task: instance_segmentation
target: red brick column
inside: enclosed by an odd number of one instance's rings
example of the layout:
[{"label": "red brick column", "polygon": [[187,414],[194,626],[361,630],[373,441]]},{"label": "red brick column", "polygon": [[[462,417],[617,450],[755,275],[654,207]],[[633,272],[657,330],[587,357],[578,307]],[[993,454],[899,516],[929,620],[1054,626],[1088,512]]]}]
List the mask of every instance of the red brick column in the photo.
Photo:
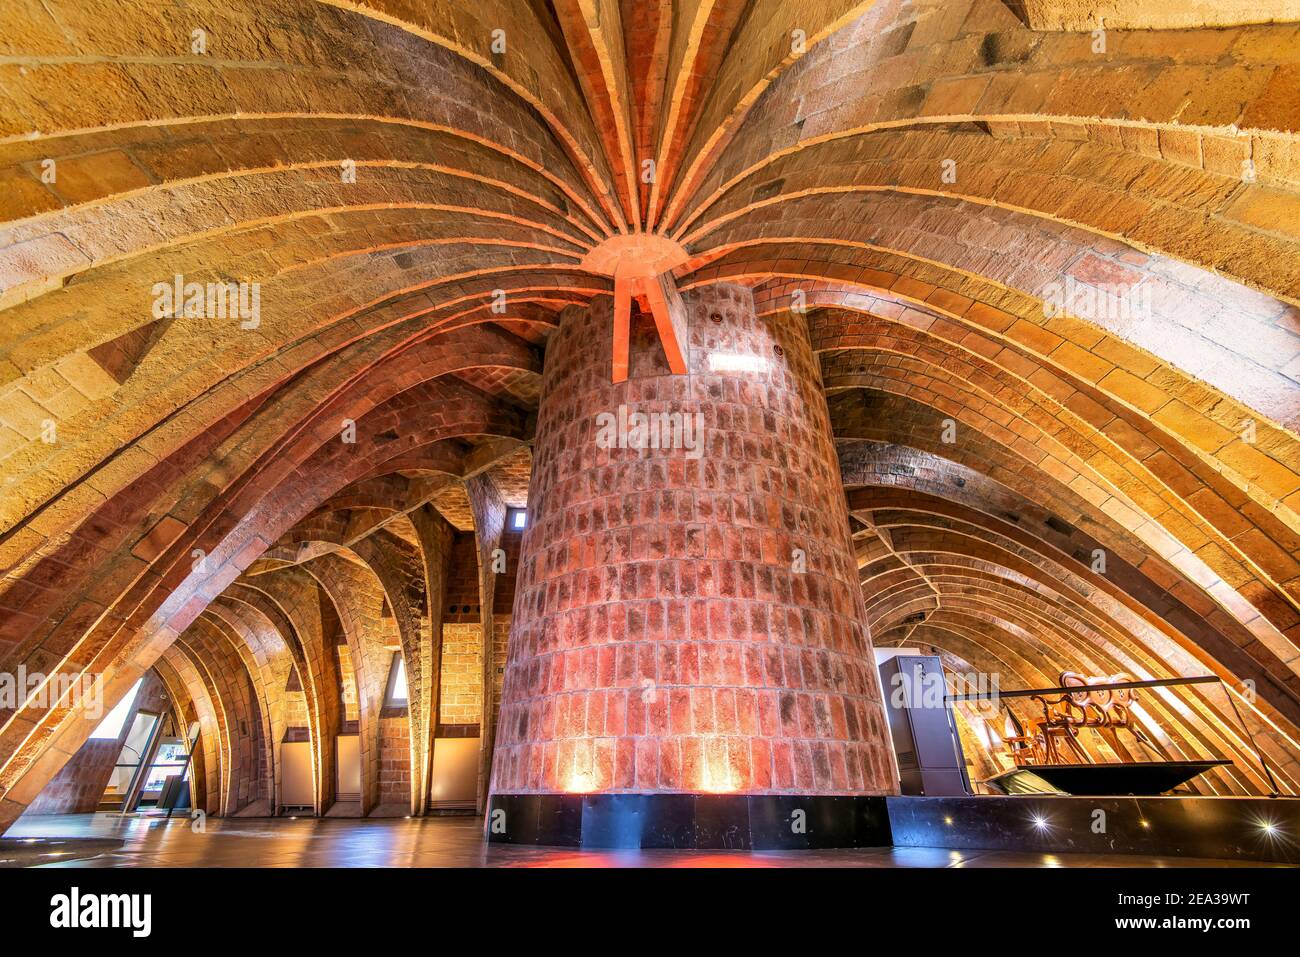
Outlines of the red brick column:
[{"label": "red brick column", "polygon": [[[827,410],[805,323],[798,315],[756,319],[751,294],[745,287],[720,285],[687,294],[689,375],[671,376],[648,318],[634,321],[629,379],[610,384],[611,299],[601,297],[588,309],[571,306],[548,344],[530,493],[531,521],[523,542],[494,766],[493,792],[503,794],[603,791],[829,794],[883,794],[892,790],[892,764]],[[703,445],[672,448],[601,448],[622,405],[630,413],[700,413]],[[679,446],[696,437],[686,430],[676,433]]]}]

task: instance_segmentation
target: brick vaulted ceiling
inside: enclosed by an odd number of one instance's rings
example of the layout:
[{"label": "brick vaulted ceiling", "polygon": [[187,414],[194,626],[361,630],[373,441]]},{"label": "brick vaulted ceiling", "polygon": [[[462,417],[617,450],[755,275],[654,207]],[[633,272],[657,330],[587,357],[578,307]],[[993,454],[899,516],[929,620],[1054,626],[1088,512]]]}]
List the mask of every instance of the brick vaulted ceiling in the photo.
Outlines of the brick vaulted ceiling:
[{"label": "brick vaulted ceiling", "polygon": [[[148,2],[140,0],[6,0],[0,25],[0,671],[104,675],[112,699],[153,666],[202,724],[221,810],[270,799],[275,777],[255,755],[289,722],[276,695],[290,666],[302,678],[313,739],[338,722],[320,598],[329,599],[350,645],[364,704],[382,682],[376,649],[401,649],[412,677],[412,794],[429,716],[443,580],[456,530],[478,529],[480,550],[500,538],[500,508],[523,503],[545,342],[564,307],[612,293],[611,276],[583,266],[589,251],[625,233],[656,232],[685,250],[674,280],[683,293],[719,281],[747,284],[769,322],[807,321],[822,367],[875,643],[934,646],[959,668],[1003,673],[1003,684],[1050,685],[1061,668],[1153,678],[1213,672],[1228,680],[1287,791],[1300,784],[1300,28],[1295,4],[961,0],[443,0]],[[92,724],[77,709],[35,700],[0,708],[0,829],[12,820],[80,745]],[[259,320],[156,313],[157,283],[257,283]],[[1240,748],[1216,701],[1192,695],[1177,705],[1154,700],[1177,753]],[[1214,786],[1225,791],[1261,790],[1260,772],[1244,760]]]}]

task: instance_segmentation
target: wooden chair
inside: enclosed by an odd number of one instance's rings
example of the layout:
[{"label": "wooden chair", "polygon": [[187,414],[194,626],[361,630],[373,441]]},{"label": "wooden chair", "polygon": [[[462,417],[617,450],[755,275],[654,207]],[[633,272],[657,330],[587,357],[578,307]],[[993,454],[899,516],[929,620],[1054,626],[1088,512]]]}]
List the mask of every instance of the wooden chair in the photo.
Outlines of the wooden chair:
[{"label": "wooden chair", "polygon": [[[1043,763],[1049,764],[1068,763],[1091,763],[1090,758],[1078,740],[1078,728],[1086,726],[1087,714],[1085,708],[1079,705],[1072,695],[1063,695],[1059,698],[1049,699],[1043,696],[1035,695],[1030,698],[1042,707],[1042,716],[1034,722],[1034,732],[1042,738]],[[1064,743],[1069,751],[1061,749],[1059,743]]]},{"label": "wooden chair", "polygon": [[1042,713],[1023,722],[1008,708],[1004,726],[1003,744],[1015,766],[1030,766],[1034,764],[1094,763],[1078,738],[1081,729],[1094,729],[1122,761],[1133,762],[1140,759],[1122,741],[1119,732],[1126,731],[1135,742],[1160,758],[1158,751],[1133,718],[1132,709],[1137,697],[1136,689],[1093,690],[1090,686],[1131,682],[1134,678],[1126,673],[1091,678],[1078,672],[1065,671],[1059,674],[1058,685],[1063,688],[1079,688],[1079,691],[1067,691],[1058,697],[1034,695],[1030,698]]},{"label": "wooden chair", "polygon": [[[1137,689],[1114,689],[1098,691],[1088,690],[1068,695],[1083,710],[1085,717],[1083,726],[1093,728],[1122,760],[1131,762],[1138,759],[1121,741],[1119,731],[1127,731],[1136,743],[1159,757],[1159,753],[1134,719],[1131,708],[1138,696]],[[1063,672],[1060,677],[1061,686],[1086,688],[1090,685],[1116,684],[1135,680],[1129,674],[1122,673],[1101,677],[1089,677],[1073,672]]]},{"label": "wooden chair", "polygon": [[1028,765],[1044,763],[1045,755],[1042,746],[1042,737],[1033,731],[1024,727],[1014,713],[1008,707],[1003,728],[1002,741],[1014,765],[1018,767]]}]

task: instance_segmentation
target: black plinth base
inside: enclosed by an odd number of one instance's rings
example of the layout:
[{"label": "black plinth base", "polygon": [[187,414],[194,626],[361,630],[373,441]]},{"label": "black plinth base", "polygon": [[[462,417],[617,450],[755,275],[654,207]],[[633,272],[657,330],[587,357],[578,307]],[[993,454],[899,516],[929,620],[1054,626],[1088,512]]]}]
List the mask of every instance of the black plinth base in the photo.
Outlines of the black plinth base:
[{"label": "black plinth base", "polygon": [[1039,795],[1010,796],[929,797],[897,796],[887,799],[891,832],[896,846],[1025,851],[1044,853],[1135,854],[1157,857],[1186,857],[1300,863],[1300,799],[1239,797],[1098,797]]},{"label": "black plinth base", "polygon": [[486,825],[489,842],[594,848],[659,848],[755,850],[890,846],[891,841],[885,797],[849,796],[745,795],[603,793],[599,794],[498,794],[491,797]]},{"label": "black plinth base", "polygon": [[1152,796],[1162,794],[1213,768],[1231,764],[1229,760],[1204,760],[1198,761],[1143,762],[1098,764],[1028,765],[1000,776],[1012,775],[1021,770],[1029,771],[1062,792],[1073,795],[1096,796],[1135,795]]}]

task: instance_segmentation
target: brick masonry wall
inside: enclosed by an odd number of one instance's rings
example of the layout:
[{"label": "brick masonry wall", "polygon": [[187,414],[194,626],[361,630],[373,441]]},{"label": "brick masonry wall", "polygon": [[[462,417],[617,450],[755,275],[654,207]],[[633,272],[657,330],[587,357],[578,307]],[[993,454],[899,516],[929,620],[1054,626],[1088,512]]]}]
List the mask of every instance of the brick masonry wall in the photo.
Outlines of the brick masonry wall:
[{"label": "brick masonry wall", "polygon": [[410,799],[410,756],[409,717],[402,715],[382,718],[380,722],[380,741],[379,804],[408,804]]},{"label": "brick masonry wall", "polygon": [[[475,537],[473,532],[461,532],[456,535],[452,548],[452,569],[444,602],[445,618],[449,621],[466,623],[480,621],[480,601]],[[512,611],[517,570],[519,565],[523,534],[507,528],[502,535],[500,546],[506,555],[506,571],[496,577],[494,615],[509,617]]]},{"label": "brick masonry wall", "polygon": [[439,724],[478,724],[481,718],[482,680],[481,627],[477,624],[453,623],[444,625],[439,712]]},{"label": "brick masonry wall", "polygon": [[474,532],[458,532],[452,542],[451,557],[451,569],[448,579],[445,599],[445,621],[461,623],[477,623],[480,619],[480,600],[476,543]]},{"label": "brick masonry wall", "polygon": [[[481,628],[479,624],[451,623],[444,625],[439,716],[439,725],[478,725],[482,716],[482,661]],[[493,629],[496,660],[501,663],[495,689],[494,706],[499,708],[511,619],[507,618],[494,620]]]},{"label": "brick masonry wall", "polygon": [[309,714],[306,701],[306,694],[302,691],[286,692],[284,697],[285,705],[285,722],[287,727],[294,728],[307,728],[309,723]]},{"label": "brick masonry wall", "polygon": [[356,674],[351,649],[346,645],[336,645],[336,653],[338,658],[339,674],[343,707],[343,720],[350,722],[358,721],[360,716],[356,678]]},{"label": "brick masonry wall", "polygon": [[[804,321],[795,315],[758,320],[749,289],[720,284],[688,295],[689,375],[671,376],[648,321],[634,321],[629,380],[611,384],[608,351],[591,347],[612,336],[612,302],[600,297],[589,309],[569,308],[548,345],[529,499],[533,518],[524,538],[494,772],[494,791],[719,791],[862,794],[891,791],[893,771],[826,405]],[[693,458],[688,449],[599,448],[597,414],[628,411],[701,413],[704,426],[703,454]],[[759,371],[712,371],[714,353],[752,357],[765,366]]]},{"label": "brick masonry wall", "polygon": [[[494,618],[492,632],[496,670],[493,680],[492,706],[495,717],[499,718],[504,686],[504,681],[508,652],[508,642],[512,627],[512,616],[499,614]],[[493,727],[499,727],[499,723],[494,723]],[[514,582],[513,575],[509,581]]]},{"label": "brick masonry wall", "polygon": [[[517,572],[521,556],[523,536],[522,532],[513,530],[507,525],[501,537],[500,546],[506,557],[506,571],[496,576],[494,600],[494,615],[508,619],[512,613],[515,589],[517,582]],[[498,662],[505,662],[499,656]]]},{"label": "brick masonry wall", "polygon": [[26,814],[86,813],[94,811],[102,796],[121,748],[120,741],[99,740],[89,739],[29,806]]}]

